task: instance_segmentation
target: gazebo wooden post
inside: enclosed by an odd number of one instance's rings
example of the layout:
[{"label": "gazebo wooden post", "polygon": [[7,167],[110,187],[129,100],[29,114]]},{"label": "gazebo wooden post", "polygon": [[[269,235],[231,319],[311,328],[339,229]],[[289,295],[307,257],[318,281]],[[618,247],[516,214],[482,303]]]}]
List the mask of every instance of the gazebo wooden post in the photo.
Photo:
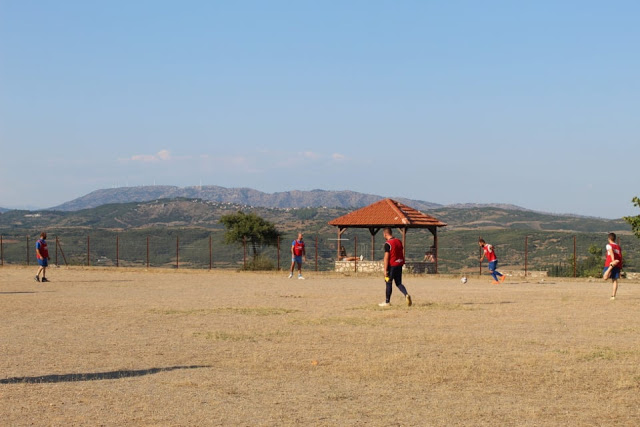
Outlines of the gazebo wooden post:
[{"label": "gazebo wooden post", "polygon": [[342,234],[346,231],[346,228],[342,227],[339,227],[338,229],[337,248],[337,260],[340,260],[341,238]]},{"label": "gazebo wooden post", "polygon": [[371,236],[371,260],[374,261],[375,257],[375,237],[380,228],[373,227],[369,227],[369,229]]},{"label": "gazebo wooden post", "polygon": [[404,257],[406,262],[406,237],[407,229],[408,228],[404,227],[400,229],[402,234],[403,252],[403,259]]},{"label": "gazebo wooden post", "polygon": [[439,249],[439,245],[437,232],[437,228],[433,227],[435,228],[429,230],[433,233],[434,241],[435,251],[434,255],[435,265],[435,274],[438,274],[438,269],[439,253],[438,255]]},{"label": "gazebo wooden post", "polygon": [[371,236],[371,261],[373,261],[375,256],[375,234],[372,233]]}]

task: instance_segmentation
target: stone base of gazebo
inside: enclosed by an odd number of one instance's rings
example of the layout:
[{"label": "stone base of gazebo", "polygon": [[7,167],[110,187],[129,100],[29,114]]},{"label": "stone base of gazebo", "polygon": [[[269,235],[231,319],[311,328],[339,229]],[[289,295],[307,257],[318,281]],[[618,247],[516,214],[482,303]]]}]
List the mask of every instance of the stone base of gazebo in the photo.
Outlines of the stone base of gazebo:
[{"label": "stone base of gazebo", "polygon": [[[356,261],[335,261],[335,272],[346,273],[356,272],[356,262],[357,264],[357,272],[364,273],[383,273],[383,263],[381,260],[373,261],[361,260]],[[407,262],[405,265],[403,270],[408,273],[421,274],[435,274],[436,272],[435,263],[425,262]]]}]

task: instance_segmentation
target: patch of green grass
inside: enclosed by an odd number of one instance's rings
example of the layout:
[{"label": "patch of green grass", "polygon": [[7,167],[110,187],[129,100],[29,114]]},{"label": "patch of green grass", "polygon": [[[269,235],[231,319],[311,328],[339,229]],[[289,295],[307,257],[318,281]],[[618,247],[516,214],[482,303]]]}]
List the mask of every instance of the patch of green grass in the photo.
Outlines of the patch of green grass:
[{"label": "patch of green grass", "polygon": [[461,304],[426,302],[428,303],[414,303],[410,308],[404,304],[393,304],[387,307],[380,307],[377,305],[369,305],[351,308],[350,310],[382,311],[415,310],[419,311],[440,310],[453,311],[451,310],[472,311],[478,310],[479,308]]},{"label": "patch of green grass", "polygon": [[382,323],[380,319],[372,319],[360,317],[325,317],[327,318],[305,319],[293,320],[291,324],[300,325],[323,326],[333,326],[337,325],[342,326],[377,326]]},{"label": "patch of green grass", "polygon": [[339,392],[329,392],[326,396],[326,400],[333,402],[337,402],[349,400],[352,400],[352,396],[349,395],[345,393]]},{"label": "patch of green grass", "polygon": [[214,331],[194,332],[192,336],[199,338],[203,338],[208,340],[238,342],[241,341],[256,342],[258,339],[263,338],[268,341],[271,341],[275,338],[290,336],[291,334],[286,331],[276,330],[278,331],[270,332],[265,334],[253,333],[250,334],[244,333],[221,331]]},{"label": "patch of green grass", "polygon": [[632,334],[636,334],[637,332],[637,328],[627,327],[623,328],[617,329],[608,329],[605,334],[614,334],[612,335],[619,334],[628,334],[628,333]]},{"label": "patch of green grass", "polygon": [[267,316],[288,314],[297,312],[298,310],[273,307],[217,307],[219,308],[205,309],[189,309],[185,310],[171,309],[153,309],[149,312],[153,314],[190,316],[188,315],[205,315],[227,313],[254,316]]},{"label": "patch of green grass", "polygon": [[232,333],[221,331],[216,331],[214,332],[208,331],[206,332],[194,332],[193,337],[202,337],[207,340],[226,341],[236,342],[243,341],[257,341],[255,336],[239,333]]},{"label": "patch of green grass", "polygon": [[608,360],[614,360],[619,358],[625,355],[631,354],[631,352],[625,351],[621,351],[613,349],[609,347],[602,347],[595,350],[584,355],[578,358],[581,361]]},{"label": "patch of green grass", "polygon": [[298,312],[298,310],[292,309],[279,308],[271,307],[249,307],[239,308],[230,307],[224,308],[216,309],[216,312],[230,313],[237,314],[257,316],[262,316],[281,315],[293,313]]}]

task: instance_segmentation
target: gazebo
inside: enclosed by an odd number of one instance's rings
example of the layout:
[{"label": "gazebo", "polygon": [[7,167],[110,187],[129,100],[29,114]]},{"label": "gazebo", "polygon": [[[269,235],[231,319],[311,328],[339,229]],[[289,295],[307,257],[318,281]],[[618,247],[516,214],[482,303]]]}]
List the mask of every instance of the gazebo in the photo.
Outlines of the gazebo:
[{"label": "gazebo", "polygon": [[406,239],[407,231],[412,228],[427,229],[433,234],[435,250],[435,270],[437,274],[438,252],[438,238],[437,229],[448,225],[435,218],[390,198],[387,198],[332,220],[327,224],[338,227],[338,259],[340,258],[341,236],[348,228],[367,228],[371,235],[371,259],[374,260],[375,235],[382,229],[386,227],[400,229],[403,245],[406,249]]}]

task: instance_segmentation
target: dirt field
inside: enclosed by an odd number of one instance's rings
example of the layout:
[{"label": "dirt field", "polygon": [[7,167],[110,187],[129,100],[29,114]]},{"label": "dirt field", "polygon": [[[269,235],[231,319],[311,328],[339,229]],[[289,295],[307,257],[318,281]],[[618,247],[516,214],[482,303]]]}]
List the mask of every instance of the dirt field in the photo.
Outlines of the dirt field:
[{"label": "dirt field", "polygon": [[609,301],[610,286],[598,281],[508,281],[502,285],[491,285],[488,277],[471,279],[465,286],[453,278],[405,277],[415,305],[408,309],[395,288],[391,308],[383,309],[376,305],[384,299],[384,283],[378,278],[307,274],[307,281],[287,280],[286,275],[196,271],[50,268],[49,285],[33,282],[34,268],[0,267],[0,412],[3,425],[374,425],[640,425],[640,283],[622,282],[618,300]]}]

